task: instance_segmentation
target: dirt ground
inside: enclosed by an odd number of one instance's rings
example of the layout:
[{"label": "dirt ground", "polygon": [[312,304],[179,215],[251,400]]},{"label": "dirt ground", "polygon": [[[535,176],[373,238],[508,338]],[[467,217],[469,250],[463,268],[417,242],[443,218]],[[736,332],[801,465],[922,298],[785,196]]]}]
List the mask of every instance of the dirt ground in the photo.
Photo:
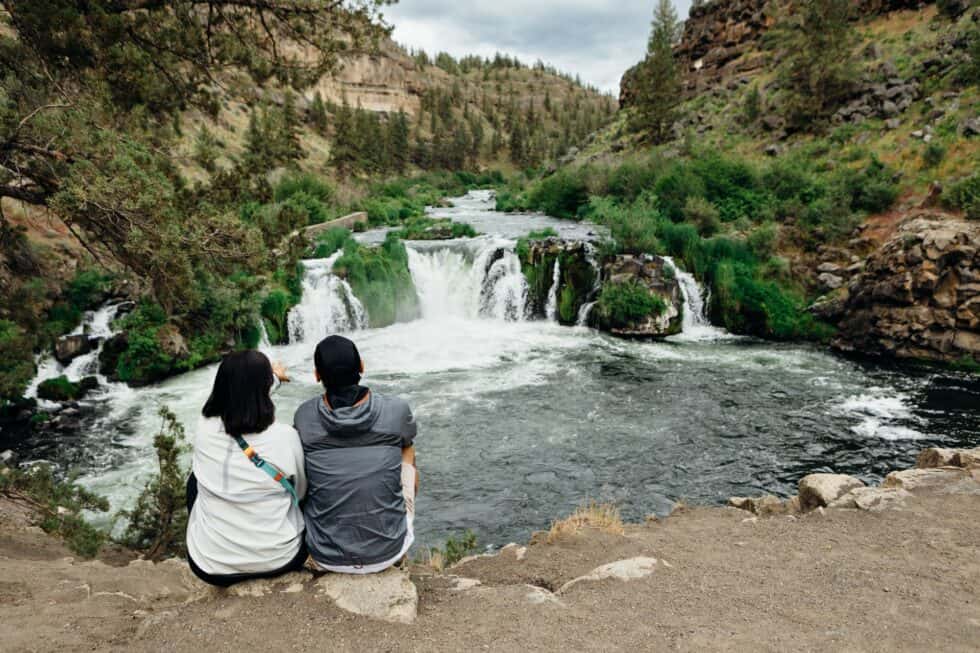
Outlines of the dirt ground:
[{"label": "dirt ground", "polygon": [[[156,565],[140,562],[121,567],[98,562],[74,562],[60,544],[24,524],[24,514],[0,505],[0,651],[230,651],[272,648],[291,651],[557,651],[980,651],[980,493],[918,495],[901,510],[876,513],[834,510],[798,517],[753,518],[749,513],[727,508],[687,508],[662,521],[627,528],[623,537],[594,531],[530,545],[521,560],[514,547],[495,557],[479,557],[453,568],[448,574],[479,580],[481,585],[459,592],[451,576],[417,568],[412,573],[420,595],[418,621],[410,626],[373,621],[344,612],[307,590],[246,599],[210,592],[204,598],[179,561]],[[643,579],[581,582],[557,595],[549,592],[603,564],[637,556],[657,558],[653,574]]]}]

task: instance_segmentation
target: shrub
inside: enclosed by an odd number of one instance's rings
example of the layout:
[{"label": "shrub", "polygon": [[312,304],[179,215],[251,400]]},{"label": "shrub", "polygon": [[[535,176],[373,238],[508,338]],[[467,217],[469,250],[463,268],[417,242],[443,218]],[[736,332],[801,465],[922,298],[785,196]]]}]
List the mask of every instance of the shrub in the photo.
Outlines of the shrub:
[{"label": "shrub", "polygon": [[776,249],[776,243],[778,235],[778,231],[775,225],[770,222],[757,228],[750,233],[746,241],[755,256],[761,260],[766,260],[772,257]]},{"label": "shrub", "polygon": [[546,542],[551,544],[565,537],[578,534],[585,529],[592,529],[615,535],[625,535],[625,530],[619,509],[610,504],[599,504],[593,500],[588,503],[576,509],[574,513],[565,519],[557,520],[553,522],[547,536]]},{"label": "shrub", "polygon": [[643,193],[654,188],[663,166],[659,160],[652,158],[643,162],[630,161],[614,168],[608,173],[605,188],[605,193],[613,196],[625,202],[631,203]]},{"label": "shrub", "polygon": [[947,152],[946,148],[938,142],[930,142],[926,147],[922,153],[923,167],[928,168],[934,168],[940,164],[941,164],[945,157]]},{"label": "shrub", "polygon": [[62,375],[55,378],[46,380],[38,385],[37,396],[41,399],[59,402],[73,401],[81,398],[90,391],[98,387],[98,380],[94,377],[87,377],[78,383],[73,383],[66,376]]},{"label": "shrub", "polygon": [[690,197],[706,197],[706,188],[703,180],[686,165],[677,163],[669,172],[659,179],[655,187],[655,192],[661,210],[667,217],[676,222],[682,221],[684,217],[683,210]]},{"label": "shrub", "polygon": [[316,245],[314,257],[319,258],[327,258],[343,248],[346,242],[351,239],[351,234],[350,230],[340,227],[334,227],[318,235],[315,245]]},{"label": "shrub", "polygon": [[[332,219],[334,214],[325,203],[313,196],[302,191],[298,191],[289,196],[282,204],[284,208],[288,208],[297,213],[305,216],[304,224],[295,225],[295,228],[323,223]],[[286,235],[289,231],[282,230],[280,235]]]},{"label": "shrub", "polygon": [[390,232],[381,247],[363,247],[351,239],[345,246],[343,255],[334,264],[334,272],[347,279],[355,295],[362,303],[367,313],[371,326],[377,328],[391,325],[399,321],[414,319],[418,313],[418,299],[408,266],[408,252],[396,232]]},{"label": "shrub", "polygon": [[685,221],[692,223],[697,227],[699,234],[703,237],[710,237],[716,234],[721,228],[720,214],[717,208],[709,201],[700,197],[689,197],[684,207],[683,214]]},{"label": "shrub", "polygon": [[549,238],[554,238],[559,236],[558,232],[554,229],[550,227],[543,229],[529,232],[526,238],[529,240],[545,240]]},{"label": "shrub", "polygon": [[599,314],[603,321],[613,328],[619,328],[632,326],[648,317],[661,315],[666,311],[667,307],[666,301],[638,282],[631,280],[626,282],[616,283],[609,283],[604,286],[600,294],[597,307]]},{"label": "shrub", "polygon": [[894,178],[895,173],[876,158],[872,158],[871,162],[863,169],[857,172],[847,171],[843,178],[843,185],[851,200],[851,208],[856,211],[865,211],[871,213],[878,213],[886,211],[893,206],[898,197],[899,188]]},{"label": "shrub", "polygon": [[476,534],[469,530],[458,536],[449,536],[443,548],[431,547],[425,553],[427,559],[420,560],[438,571],[442,571],[446,568],[452,566],[477,550],[478,544]]},{"label": "shrub", "polygon": [[173,413],[166,407],[161,407],[158,412],[163,425],[153,441],[158,459],[158,472],[145,486],[132,510],[121,513],[129,522],[122,540],[130,548],[143,552],[147,559],[154,560],[185,554],[185,538],[188,515],[186,507],[186,482],[187,472],[180,464],[179,459],[184,449],[184,429]]},{"label": "shrub", "polygon": [[64,294],[72,307],[80,311],[94,310],[104,301],[109,290],[112,280],[112,276],[97,270],[90,269],[79,271],[68,285]]},{"label": "shrub", "polygon": [[36,371],[30,339],[18,325],[8,320],[0,320],[0,399],[15,399],[22,396]]},{"label": "shrub", "polygon": [[968,218],[974,220],[980,220],[980,174],[976,174],[952,184],[944,197],[944,204],[950,209],[963,211]]},{"label": "shrub", "polygon": [[298,174],[284,177],[275,187],[273,193],[275,202],[284,203],[299,193],[314,199],[325,205],[331,205],[335,195],[333,188],[324,180],[311,174]]},{"label": "shrub", "polygon": [[268,290],[261,304],[261,314],[266,323],[266,328],[271,344],[281,344],[286,341],[289,311],[297,304],[293,295],[287,290],[278,287],[274,287]]},{"label": "shrub", "polygon": [[87,558],[95,557],[107,538],[106,534],[85,521],[82,515],[83,511],[106,512],[109,508],[108,501],[76,484],[74,476],[62,481],[56,478],[50,466],[42,463],[25,470],[11,469],[0,475],[0,494],[16,500],[25,500],[36,511],[40,526],[45,532],[62,538],[73,552]]},{"label": "shrub", "polygon": [[589,194],[584,175],[571,172],[560,172],[544,179],[531,189],[529,196],[529,202],[531,207],[554,217],[569,219],[579,219],[579,209],[588,202]]},{"label": "shrub", "polygon": [[118,378],[125,383],[144,384],[166,377],[174,370],[175,360],[163,350],[158,335],[163,326],[167,324],[167,315],[160,305],[144,302],[121,320],[120,327],[126,334],[127,346],[119,357],[115,371]]}]

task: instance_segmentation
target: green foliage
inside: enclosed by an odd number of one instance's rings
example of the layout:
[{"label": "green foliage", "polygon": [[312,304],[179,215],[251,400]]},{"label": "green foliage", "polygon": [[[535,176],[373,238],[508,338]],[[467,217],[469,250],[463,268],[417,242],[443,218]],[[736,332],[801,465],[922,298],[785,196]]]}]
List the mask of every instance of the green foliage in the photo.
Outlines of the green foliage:
[{"label": "green foliage", "polygon": [[293,174],[285,177],[276,185],[273,191],[274,202],[286,202],[297,194],[301,194],[314,199],[325,205],[329,205],[333,202],[335,194],[334,189],[323,178],[310,174]]},{"label": "green foliage", "polygon": [[627,328],[635,326],[640,322],[648,317],[662,315],[667,309],[667,302],[661,297],[653,293],[641,283],[633,280],[622,282],[605,284],[600,294],[596,308],[601,320],[612,328]]},{"label": "green foliage", "polygon": [[865,211],[871,213],[885,212],[893,206],[899,195],[899,187],[895,179],[895,172],[874,157],[871,162],[863,169],[855,173],[850,171],[844,175],[843,185],[851,200],[851,208],[856,211]]},{"label": "green foliage", "polygon": [[362,303],[368,315],[370,326],[376,328],[388,326],[397,322],[413,319],[418,316],[418,299],[409,269],[407,250],[397,235],[393,232],[388,234],[382,247],[364,247],[350,239],[345,245],[343,254],[334,265],[334,272],[347,279],[355,295]]},{"label": "green foliage", "polygon": [[278,287],[272,287],[267,292],[261,303],[261,314],[266,323],[266,328],[271,344],[283,344],[288,334],[288,313],[296,304],[294,297],[289,291]]},{"label": "green foliage", "polygon": [[588,203],[589,191],[583,175],[571,172],[562,171],[544,179],[530,190],[529,197],[530,205],[554,217],[569,219],[579,219],[579,208]]},{"label": "green foliage", "polygon": [[762,111],[762,101],[761,94],[757,85],[753,85],[747,93],[743,101],[742,112],[745,119],[749,124],[753,124],[757,122],[761,115]]},{"label": "green foliage", "polygon": [[176,364],[174,357],[165,352],[159,338],[159,334],[168,321],[166,313],[158,304],[143,302],[136,309],[121,320],[119,327],[125,332],[127,340],[126,350],[119,357],[116,369],[116,375],[121,381],[138,385],[152,382],[164,378],[173,372]]},{"label": "green foliage", "polygon": [[922,152],[923,168],[936,168],[945,158],[947,150],[941,143],[933,141],[929,143]]},{"label": "green foliage", "polygon": [[472,238],[478,235],[475,229],[469,224],[457,222],[448,219],[438,220],[420,217],[407,220],[402,228],[397,231],[398,237],[404,240],[444,240],[462,238]]},{"label": "green foliage", "polygon": [[478,546],[477,536],[472,531],[468,530],[458,536],[452,536],[447,539],[443,549],[433,547],[430,551],[430,555],[434,558],[437,557],[441,558],[444,567],[452,566],[477,550]]},{"label": "green foliage", "polygon": [[645,131],[656,144],[667,140],[676,115],[676,109],[681,99],[681,79],[674,59],[673,48],[679,32],[680,26],[676,12],[670,0],[659,0],[655,10],[652,33],[649,41],[646,59],[639,66],[634,112],[631,118],[631,127],[636,131]]},{"label": "green foliage", "polygon": [[579,294],[572,284],[567,284],[562,287],[558,297],[558,317],[561,323],[566,324],[574,324],[578,319],[577,311],[580,303],[579,298]]},{"label": "green foliage", "polygon": [[26,470],[8,469],[5,474],[0,474],[0,494],[16,499],[25,498],[38,515],[41,528],[46,532],[62,538],[73,552],[87,558],[95,557],[107,538],[106,534],[85,521],[82,515],[83,511],[107,512],[109,508],[108,501],[76,484],[74,476],[64,480],[57,479],[49,465],[37,464]]},{"label": "green foliage", "polygon": [[16,323],[6,320],[0,320],[0,403],[6,399],[15,399],[22,396],[36,371],[33,355],[31,341],[27,335]]},{"label": "green foliage", "polygon": [[859,39],[851,21],[853,3],[849,0],[803,0],[791,9],[787,7],[779,20],[770,40],[776,43],[779,81],[785,92],[783,108],[791,126],[800,129],[811,129],[824,123],[849,95],[858,76],[858,69],[852,52]]},{"label": "green foliage", "polygon": [[184,428],[173,413],[166,407],[161,407],[158,413],[162,421],[161,429],[153,440],[158,459],[158,471],[147,484],[139,496],[133,509],[121,514],[129,522],[122,540],[127,547],[143,552],[147,559],[156,561],[168,557],[185,555],[185,538],[188,516],[186,505],[186,482],[187,472],[180,464],[179,458],[186,448]]},{"label": "green foliage", "polygon": [[769,259],[775,254],[778,235],[778,230],[775,224],[771,223],[766,223],[753,230],[747,237],[746,242],[749,248],[758,259],[764,261]]},{"label": "green foliage", "polygon": [[89,384],[78,384],[71,382],[66,376],[62,375],[61,376],[43,381],[38,387],[37,392],[38,398],[51,401],[63,402],[76,400],[82,397],[87,392]]},{"label": "green foliage", "polygon": [[683,211],[684,221],[694,224],[702,237],[710,237],[716,234],[721,230],[722,226],[718,209],[709,201],[701,197],[694,196],[687,199]]},{"label": "green foliage", "polygon": [[342,227],[334,227],[318,235],[315,245],[315,258],[327,258],[344,247],[347,241],[351,239],[351,231]]},{"label": "green foliage", "polygon": [[974,220],[980,220],[980,174],[974,174],[953,184],[944,195],[944,203],[949,209],[963,211],[967,218]]},{"label": "green foliage", "polygon": [[532,241],[537,240],[545,240],[551,238],[555,238],[559,236],[558,232],[554,229],[548,226],[547,228],[529,232],[526,237],[527,239]]}]

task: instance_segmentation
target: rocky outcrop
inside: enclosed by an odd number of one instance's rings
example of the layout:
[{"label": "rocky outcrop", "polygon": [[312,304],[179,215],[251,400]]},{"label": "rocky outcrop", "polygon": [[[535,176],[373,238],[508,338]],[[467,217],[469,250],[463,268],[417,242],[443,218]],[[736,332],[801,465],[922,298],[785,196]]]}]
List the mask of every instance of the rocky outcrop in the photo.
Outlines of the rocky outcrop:
[{"label": "rocky outcrop", "polygon": [[921,213],[910,218],[898,228],[897,233],[868,258],[863,271],[854,278],[833,309],[823,316],[837,320],[840,331],[833,344],[838,350],[946,362],[980,361],[980,223],[963,221],[947,215]]},{"label": "rocky outcrop", "polygon": [[54,352],[55,358],[61,365],[67,365],[77,357],[90,353],[98,346],[98,340],[83,334],[65,336],[59,339],[55,344]]},{"label": "rocky outcrop", "polygon": [[[547,317],[550,303],[554,303],[555,319],[563,325],[570,326],[577,324],[582,307],[593,301],[598,290],[598,271],[595,266],[592,246],[584,241],[564,240],[552,237],[528,242],[526,248],[519,248],[518,254],[521,258],[522,269],[528,282],[528,306],[530,314],[539,317]],[[558,285],[555,287],[555,266],[558,262]]]},{"label": "rocky outcrop", "polygon": [[804,477],[799,483],[799,494],[800,506],[803,511],[807,511],[822,507],[827,507],[852,490],[864,487],[864,483],[858,479],[847,475],[819,473]]},{"label": "rocky outcrop", "polygon": [[[638,256],[628,255],[619,255],[603,263],[602,276],[602,287],[597,304],[588,320],[589,325],[622,337],[655,338],[679,334],[682,328],[683,295],[673,267],[663,257],[647,255]],[[617,315],[618,290],[624,288],[640,288],[661,301],[662,309],[654,308],[651,312],[624,320],[622,315]]]}]

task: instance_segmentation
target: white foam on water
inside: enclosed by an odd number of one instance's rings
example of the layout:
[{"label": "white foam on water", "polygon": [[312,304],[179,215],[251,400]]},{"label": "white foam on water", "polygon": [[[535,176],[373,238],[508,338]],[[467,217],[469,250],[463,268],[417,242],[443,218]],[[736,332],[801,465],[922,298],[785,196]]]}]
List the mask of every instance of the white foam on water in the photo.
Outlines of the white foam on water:
[{"label": "white foam on water", "polygon": [[895,393],[883,388],[870,388],[868,392],[846,397],[834,408],[836,412],[857,421],[850,429],[856,434],[868,438],[878,438],[891,441],[925,439],[927,435],[913,427],[922,424],[923,420],[915,415],[911,407],[911,398],[904,394]]},{"label": "white foam on water", "polygon": [[558,294],[561,278],[560,256],[555,261],[553,272],[553,278],[547,299],[545,310],[547,320],[553,322],[557,320],[558,302]]},{"label": "white foam on water", "polygon": [[353,332],[368,327],[368,316],[363,306],[345,280],[333,274],[333,266],[343,253],[339,251],[327,258],[303,261],[305,272],[302,284],[303,292],[301,303],[290,311],[288,318],[288,328],[291,343],[315,343],[332,334]]},{"label": "white foam on water", "polygon": [[680,269],[670,257],[663,257],[668,266],[672,269],[679,284],[684,301],[684,308],[682,322],[682,332],[671,339],[678,341],[698,342],[734,338],[728,332],[712,325],[706,313],[706,309],[710,302],[710,298],[707,291],[698,282],[693,275]]}]

